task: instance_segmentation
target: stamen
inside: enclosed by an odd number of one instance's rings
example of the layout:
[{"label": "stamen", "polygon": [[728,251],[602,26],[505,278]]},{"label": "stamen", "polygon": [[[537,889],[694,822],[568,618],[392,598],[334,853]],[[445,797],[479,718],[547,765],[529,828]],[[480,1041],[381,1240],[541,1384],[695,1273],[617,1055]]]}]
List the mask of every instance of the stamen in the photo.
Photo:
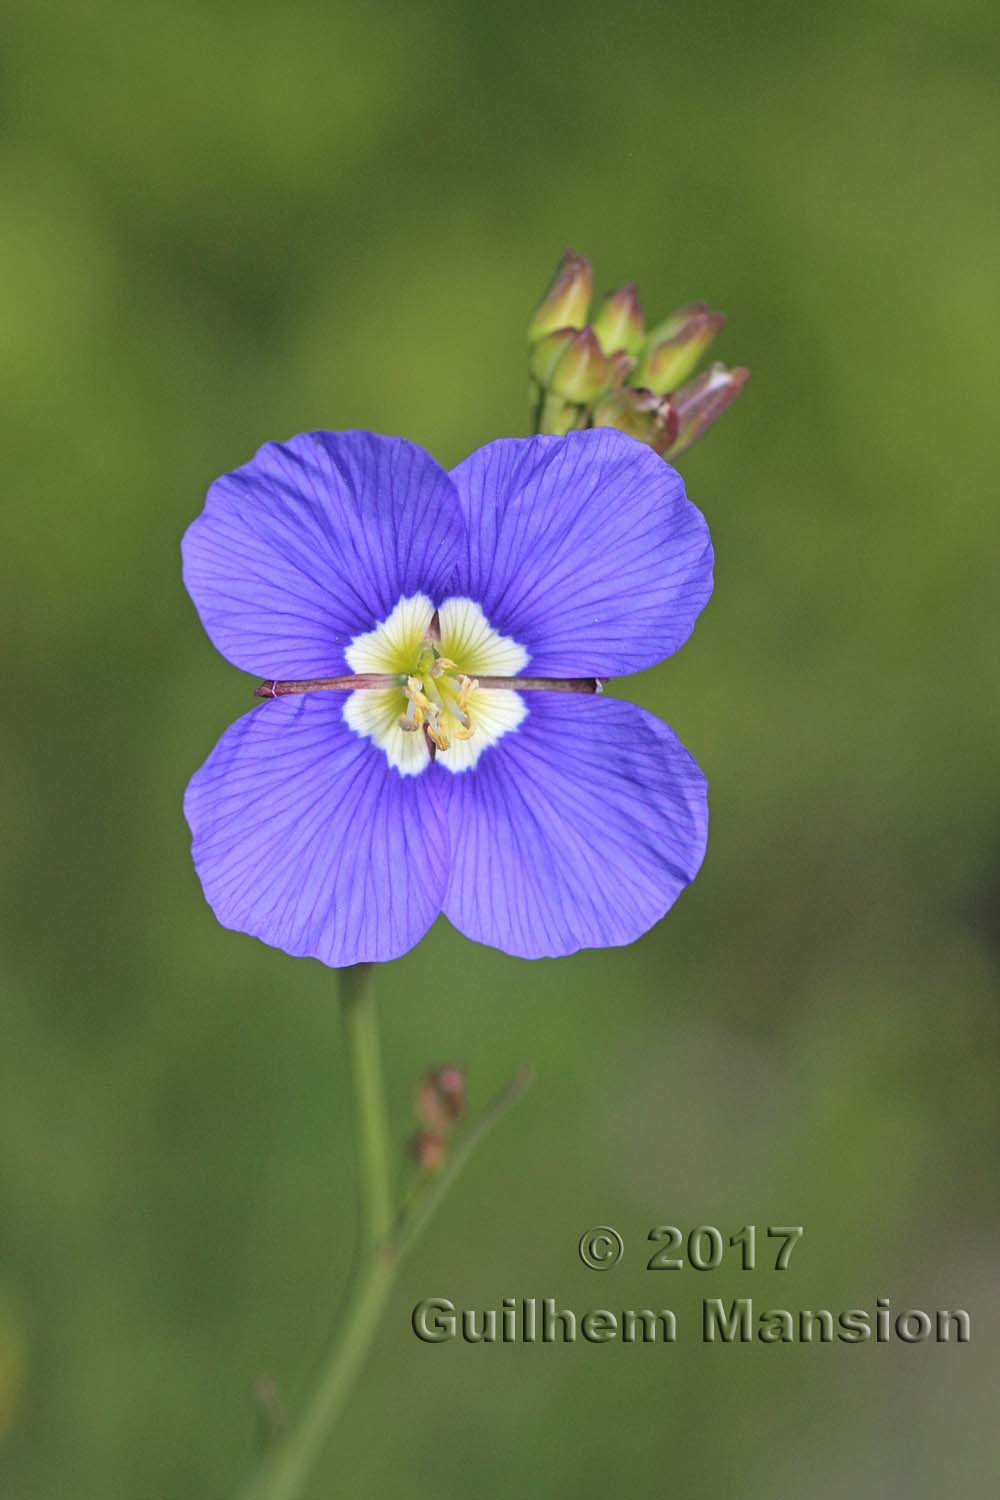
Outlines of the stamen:
[{"label": "stamen", "polygon": [[409,676],[407,680],[404,690],[407,697],[416,708],[428,714],[434,714],[435,706],[422,690],[424,685],[420,678],[415,676]]},{"label": "stamen", "polygon": [[426,667],[421,663],[422,676],[415,673],[406,677],[403,689],[407,702],[406,711],[397,718],[399,728],[408,733],[423,729],[431,746],[445,752],[453,741],[464,741],[472,738],[475,728],[469,709],[470,700],[480,685],[478,681],[463,673],[455,680],[458,668],[450,658],[439,657]]},{"label": "stamen", "polygon": [[465,675],[463,675],[460,680],[460,693],[458,703],[459,710],[463,712],[467,709],[470,697],[479,687],[479,680],[471,679]]},{"label": "stamen", "polygon": [[[474,768],[485,749],[520,725],[529,711],[524,699],[531,689],[592,693],[598,685],[594,680],[534,679],[517,675],[528,666],[528,652],[515,641],[493,631],[479,606],[470,599],[449,599],[438,614],[429,598],[419,595],[402,599],[381,624],[354,638],[344,652],[345,665],[355,669],[342,675],[295,681],[269,680],[256,689],[261,698],[323,691],[349,694],[343,710],[345,723],[383,750],[390,765],[406,776],[419,776],[436,758],[444,771],[457,774]],[[483,675],[470,675],[473,667],[480,667]],[[485,675],[507,671],[511,676]]]},{"label": "stamen", "polygon": [[407,708],[404,714],[399,715],[398,720],[399,727],[407,732],[414,732],[422,728],[424,716],[423,712],[411,697],[408,702]]},{"label": "stamen", "polygon": [[426,724],[426,732],[433,742],[440,750],[445,751],[449,748],[450,741],[448,735],[438,720],[433,723]]}]

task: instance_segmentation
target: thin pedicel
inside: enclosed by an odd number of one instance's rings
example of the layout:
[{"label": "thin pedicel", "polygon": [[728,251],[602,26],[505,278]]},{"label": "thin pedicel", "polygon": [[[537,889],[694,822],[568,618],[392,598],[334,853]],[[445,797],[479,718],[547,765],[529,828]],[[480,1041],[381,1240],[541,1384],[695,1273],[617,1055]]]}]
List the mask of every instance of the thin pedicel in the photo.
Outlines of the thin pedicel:
[{"label": "thin pedicel", "polygon": [[[406,679],[405,674],[351,674],[342,676],[296,681],[273,680],[265,681],[255,689],[254,696],[265,699],[320,690],[349,691],[364,689],[384,689],[400,686]],[[588,694],[602,694],[607,679],[589,677],[554,679],[522,677],[480,676],[476,680],[482,688],[555,691]]]}]

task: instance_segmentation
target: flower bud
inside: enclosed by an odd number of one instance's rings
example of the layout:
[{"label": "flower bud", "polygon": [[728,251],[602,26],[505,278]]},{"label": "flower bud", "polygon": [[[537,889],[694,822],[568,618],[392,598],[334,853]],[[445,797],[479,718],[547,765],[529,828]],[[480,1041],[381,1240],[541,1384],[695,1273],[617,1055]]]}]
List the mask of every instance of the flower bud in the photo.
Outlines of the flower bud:
[{"label": "flower bud", "polygon": [[594,332],[589,326],[574,335],[553,369],[549,382],[549,388],[558,398],[580,405],[586,405],[593,401],[620,377],[620,366],[604,355]]},{"label": "flower bud", "polygon": [[416,1113],[421,1122],[432,1132],[447,1133],[464,1113],[466,1101],[466,1085],[464,1070],[453,1063],[435,1068],[428,1072],[419,1086],[415,1101]]},{"label": "flower bud", "polygon": [[705,303],[694,303],[678,310],[651,332],[647,341],[646,352],[636,377],[636,383],[662,395],[674,390],[690,375],[726,321],[725,314],[711,311]]},{"label": "flower bud", "polygon": [[595,427],[613,427],[652,447],[658,454],[663,455],[677,435],[679,419],[675,407],[669,398],[658,396],[649,390],[627,387],[607,393],[594,407],[593,422]]},{"label": "flower bud", "polygon": [[673,394],[671,401],[677,412],[678,424],[677,435],[664,456],[671,459],[686,451],[718,418],[737,397],[749,377],[749,370],[742,367],[731,369],[721,363],[716,363],[708,371],[689,382]]},{"label": "flower bud", "polygon": [[592,294],[592,269],[589,260],[568,249],[561,260],[552,284],[536,311],[529,329],[529,342],[534,343],[552,331],[569,326],[580,327],[586,323]]},{"label": "flower bud", "polygon": [[639,302],[635,283],[629,283],[618,291],[606,297],[593,323],[593,327],[602,348],[607,355],[623,349],[631,356],[638,356],[642,349],[645,337],[643,312]]},{"label": "flower bud", "polygon": [[553,373],[562,356],[576,336],[576,330],[568,327],[552,331],[541,339],[532,347],[529,357],[529,370],[532,377],[543,388],[548,387]]},{"label": "flower bud", "polygon": [[430,1131],[422,1131],[413,1136],[410,1142],[410,1152],[414,1160],[421,1169],[428,1172],[435,1172],[440,1169],[447,1157],[447,1143],[442,1137]]}]

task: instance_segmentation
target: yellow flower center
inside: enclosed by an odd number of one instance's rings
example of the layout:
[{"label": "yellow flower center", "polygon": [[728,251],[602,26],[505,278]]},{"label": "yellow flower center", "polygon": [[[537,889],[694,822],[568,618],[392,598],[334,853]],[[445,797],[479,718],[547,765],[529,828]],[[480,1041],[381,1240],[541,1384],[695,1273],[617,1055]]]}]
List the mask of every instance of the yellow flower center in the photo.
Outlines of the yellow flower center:
[{"label": "yellow flower center", "polygon": [[422,652],[418,675],[408,675],[403,690],[408,701],[407,708],[399,717],[399,727],[405,732],[415,732],[423,729],[437,749],[447,752],[452,740],[466,740],[472,737],[474,729],[469,700],[479,687],[478,681],[459,671],[454,661],[436,652],[429,641]]},{"label": "yellow flower center", "polygon": [[371,631],[355,637],[345,652],[347,663],[355,674],[381,674],[396,677],[398,686],[352,691],[343,711],[350,726],[382,748],[390,762],[403,775],[419,774],[435,759],[451,772],[471,770],[485,749],[519,725],[527,711],[520,693],[508,688],[480,688],[478,676],[515,676],[527,664],[528,654],[519,643],[494,631],[477,603],[467,598],[446,599],[437,609],[424,594],[401,598],[388,617]]}]

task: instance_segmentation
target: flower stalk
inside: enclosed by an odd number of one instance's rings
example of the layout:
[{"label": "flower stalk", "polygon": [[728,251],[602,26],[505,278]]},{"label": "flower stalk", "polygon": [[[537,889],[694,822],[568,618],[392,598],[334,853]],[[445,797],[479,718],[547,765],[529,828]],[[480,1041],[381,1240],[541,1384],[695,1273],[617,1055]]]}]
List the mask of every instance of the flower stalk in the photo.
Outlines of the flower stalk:
[{"label": "flower stalk", "polygon": [[342,1014],[354,1089],[358,1124],[357,1141],[362,1233],[366,1250],[377,1255],[387,1243],[393,1224],[395,1194],[393,1184],[391,1140],[379,1043],[374,988],[375,964],[363,963],[346,968],[341,975]]},{"label": "flower stalk", "polygon": [[360,1252],[342,1323],[332,1344],[317,1385],[298,1423],[271,1449],[264,1469],[243,1494],[243,1500],[299,1500],[368,1354],[402,1262],[476,1148],[526,1090],[531,1073],[524,1067],[461,1137],[440,1171],[419,1177],[400,1204],[395,1189],[392,1146],[378,1036],[374,988],[375,964],[361,963],[341,971],[343,1019],[354,1092],[361,1215]]}]

